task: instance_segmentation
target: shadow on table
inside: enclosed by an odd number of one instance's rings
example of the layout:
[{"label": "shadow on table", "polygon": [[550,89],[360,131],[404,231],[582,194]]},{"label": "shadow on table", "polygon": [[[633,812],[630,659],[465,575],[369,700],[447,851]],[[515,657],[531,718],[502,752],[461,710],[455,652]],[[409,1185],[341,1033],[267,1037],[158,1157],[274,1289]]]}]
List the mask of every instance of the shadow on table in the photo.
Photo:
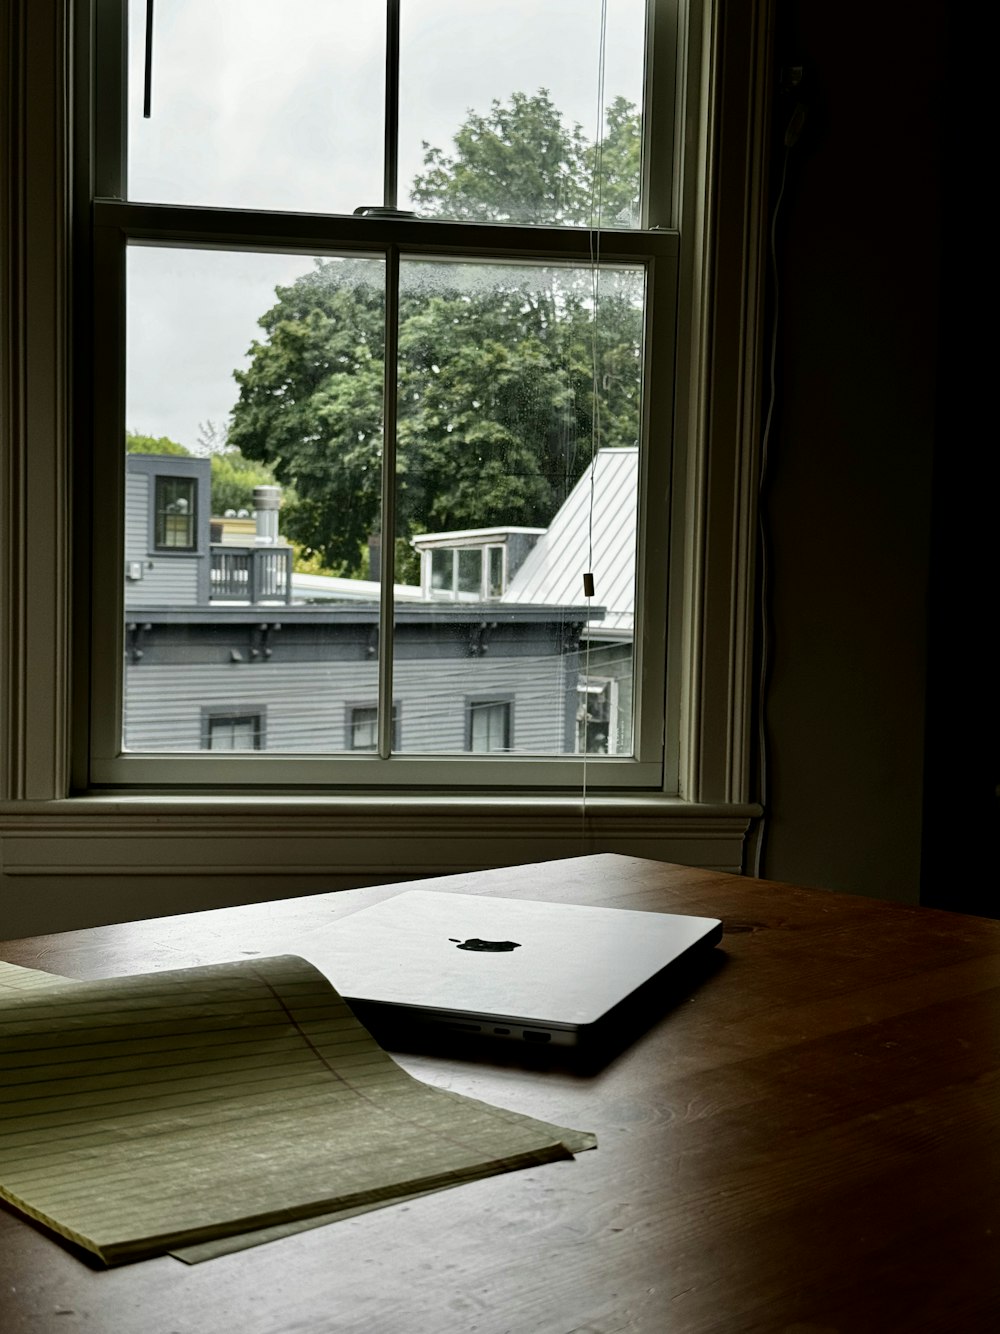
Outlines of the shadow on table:
[{"label": "shadow on table", "polygon": [[391,1020],[357,1011],[373,1035],[388,1051],[469,1061],[496,1066],[537,1070],[556,1069],[584,1076],[594,1075],[608,1066],[703,987],[723,969],[728,959],[721,949],[713,949],[674,966],[667,980],[652,979],[613,1009],[589,1034],[579,1048],[531,1043],[521,1040]]}]

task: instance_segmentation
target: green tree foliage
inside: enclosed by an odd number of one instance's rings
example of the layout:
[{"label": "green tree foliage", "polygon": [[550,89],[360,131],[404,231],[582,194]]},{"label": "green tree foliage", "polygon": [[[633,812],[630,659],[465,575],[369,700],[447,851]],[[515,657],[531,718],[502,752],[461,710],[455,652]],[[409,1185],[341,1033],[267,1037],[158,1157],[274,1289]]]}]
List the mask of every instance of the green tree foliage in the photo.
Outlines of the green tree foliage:
[{"label": "green tree foliage", "polygon": [[238,450],[229,450],[223,453],[214,453],[210,456],[211,468],[211,505],[213,515],[223,516],[231,511],[250,510],[254,509],[253,491],[256,486],[275,485],[275,480],[272,470],[262,463],[244,458]]},{"label": "green tree foliage", "polygon": [[424,172],[415,178],[409,194],[420,212],[431,216],[473,221],[590,226],[638,225],[641,129],[637,108],[621,95],[607,107],[605,132],[599,144],[588,144],[580,124],[566,125],[544,88],[533,96],[515,92],[507,104],[494,100],[487,116],[471,112],[454,137],[454,153],[450,155],[424,141]]},{"label": "green tree foliage", "polygon": [[185,456],[190,455],[191,451],[181,444],[167,437],[153,437],[142,433],[126,432],[126,453]]},{"label": "green tree foliage", "polygon": [[[599,446],[635,445],[638,432],[642,287],[640,271],[509,265],[410,261],[402,265],[399,300],[397,475],[397,536],[497,524],[539,526],[547,524]],[[385,273],[380,260],[319,259],[313,271],[276,292],[276,304],[260,318],[262,337],[251,345],[249,368],[235,372],[240,391],[227,439],[245,458],[266,462],[295,499],[283,508],[283,532],[331,570],[364,574],[369,534],[380,531]],[[424,211],[468,219],[586,223],[597,206],[632,218],[638,193],[638,122],[633,108],[619,98],[609,108],[607,134],[599,154],[576,127],[567,129],[544,90],[533,97],[518,94],[483,117],[471,114],[457,134],[452,158],[428,147],[412,194]],[[600,165],[600,188],[589,178]]]},{"label": "green tree foliage", "polygon": [[[213,515],[222,516],[228,511],[253,510],[253,490],[255,486],[276,484],[274,474],[266,464],[243,457],[237,447],[214,448],[211,454],[211,509]],[[127,453],[191,456],[193,451],[167,437],[155,437],[129,431],[126,435],[126,449]]]}]

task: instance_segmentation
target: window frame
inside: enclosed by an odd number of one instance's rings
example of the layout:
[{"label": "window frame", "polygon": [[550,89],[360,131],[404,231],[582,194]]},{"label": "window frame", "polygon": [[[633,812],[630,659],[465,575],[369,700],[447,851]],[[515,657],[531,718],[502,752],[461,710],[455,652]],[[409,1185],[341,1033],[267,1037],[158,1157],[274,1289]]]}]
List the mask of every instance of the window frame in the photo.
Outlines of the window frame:
[{"label": "window frame", "polygon": [[[394,753],[388,710],[379,719],[378,766],[366,766],[365,781],[386,787],[495,784],[569,791],[581,788],[676,793],[677,709],[665,727],[667,620],[670,525],[646,520],[647,507],[667,510],[675,467],[673,378],[655,374],[654,365],[674,365],[680,239],[672,228],[674,201],[649,189],[644,229],[621,230],[465,223],[419,218],[303,214],[131,202],[111,196],[124,193],[124,110],[118,102],[105,107],[97,122],[93,215],[94,287],[103,297],[93,305],[95,494],[102,496],[108,547],[119,541],[125,510],[120,494],[121,458],[113,443],[124,438],[125,256],[130,243],[381,257],[386,271],[386,365],[395,360],[398,266],[413,258],[566,265],[588,269],[594,265],[644,265],[646,282],[636,586],[635,604],[633,754],[584,759],[574,753],[471,759],[463,752],[452,755]],[[178,787],[207,783],[243,788],[290,782],[349,788],[357,779],[350,753],[259,755],[252,770],[215,755],[178,752],[134,753],[123,751],[124,659],[121,644],[122,571],[100,547],[93,556],[101,571],[94,580],[91,677],[94,695],[86,785],[93,791],[131,785]],[[101,77],[97,86],[126,86],[125,5],[116,0],[94,0],[99,48],[119,63],[120,78]],[[678,10],[673,0],[650,0],[648,43],[655,38],[667,71],[664,83],[674,87]],[[383,563],[378,667],[381,698],[392,698],[393,571]],[[388,375],[384,415],[383,529],[394,530],[394,388]],[[648,92],[647,139],[667,119],[668,107]],[[645,181],[652,180],[649,149],[644,154]]]},{"label": "window frame", "polygon": [[[154,497],[151,512],[152,533],[150,551],[159,555],[178,554],[190,554],[198,551],[198,481],[196,477],[170,475],[162,471],[153,475]],[[161,540],[161,520],[163,524],[162,534],[164,538],[169,534],[167,521],[171,516],[169,510],[160,504],[161,489],[176,485],[186,483],[187,496],[191,511],[185,516],[190,540],[184,543],[169,542]]]},{"label": "window frame", "polygon": [[[93,858],[91,830],[99,825],[121,846],[120,867],[145,867],[155,841],[158,856],[170,853],[176,821],[223,806],[234,834],[261,833],[285,873],[291,846],[274,833],[294,833],[300,822],[270,792],[189,790],[192,799],[158,797],[156,787],[133,789],[129,817],[119,819],[116,791],[95,789],[89,765],[93,513],[89,374],[79,355],[93,331],[84,317],[92,277],[86,256],[91,223],[87,192],[88,156],[72,126],[89,118],[90,27],[72,22],[75,10],[88,17],[92,0],[55,0],[50,6],[11,0],[0,35],[9,93],[0,108],[0,272],[7,323],[0,344],[0,630],[0,718],[6,741],[0,760],[0,831],[27,861],[47,861],[51,828],[63,830],[67,857]],[[763,377],[762,292],[767,230],[760,202],[767,174],[773,0],[726,8],[717,0],[692,0],[677,30],[684,52],[679,100],[689,124],[667,192],[680,230],[680,289],[676,416],[687,450],[675,454],[673,504],[693,518],[683,533],[674,524],[669,542],[671,623],[682,630],[668,645],[667,709],[680,720],[661,791],[615,798],[607,811],[629,811],[653,847],[706,864],[737,865],[746,827],[759,810],[750,799],[755,488]],[[480,798],[457,793],[444,772],[423,806],[447,814],[448,828],[485,829]],[[376,796],[363,807],[378,828],[379,856],[352,852],[357,867],[393,867],[395,826]],[[558,848],[558,829],[579,829],[579,795],[542,806]],[[507,847],[512,806],[494,793],[487,805]],[[409,868],[444,866],[440,849],[452,846],[436,832],[432,859],[408,855]],[[680,853],[691,820],[715,851]],[[359,799],[318,793],[324,811],[348,801],[356,825]],[[491,858],[490,845],[477,841],[477,865]],[[587,801],[595,813],[605,809],[605,799],[593,792]],[[102,86],[97,98],[114,103],[117,90]],[[648,501],[662,523],[664,496]],[[45,323],[28,319],[35,308],[51,312]],[[659,9],[653,21],[670,29],[673,21]],[[67,820],[81,821],[78,844]]]}]

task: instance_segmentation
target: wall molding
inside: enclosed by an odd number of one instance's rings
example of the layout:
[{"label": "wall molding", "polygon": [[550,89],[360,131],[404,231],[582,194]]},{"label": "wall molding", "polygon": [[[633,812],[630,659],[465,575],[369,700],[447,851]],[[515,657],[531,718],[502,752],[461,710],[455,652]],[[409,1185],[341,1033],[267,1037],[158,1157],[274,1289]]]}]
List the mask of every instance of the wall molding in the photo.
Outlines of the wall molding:
[{"label": "wall molding", "polygon": [[19,936],[407,879],[611,851],[739,874],[747,830],[758,809],[752,806],[702,807],[665,800],[594,799],[582,813],[579,800],[477,799],[473,802],[349,799],[333,804],[292,798],[254,802],[182,798],[80,800],[0,806],[0,936]]}]

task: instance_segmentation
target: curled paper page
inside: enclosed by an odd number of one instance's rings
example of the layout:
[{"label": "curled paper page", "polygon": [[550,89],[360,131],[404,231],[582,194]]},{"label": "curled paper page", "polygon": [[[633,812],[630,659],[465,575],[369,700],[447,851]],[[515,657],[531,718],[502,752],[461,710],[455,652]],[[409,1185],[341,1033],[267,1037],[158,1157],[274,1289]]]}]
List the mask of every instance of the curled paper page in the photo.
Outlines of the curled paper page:
[{"label": "curled paper page", "polygon": [[88,982],[71,982],[6,964],[0,969],[0,1196],[111,1265],[189,1246],[185,1259],[199,1259],[305,1226],[480,1177],[564,1158],[597,1143],[592,1135],[555,1126],[423,1084],[406,1073],[374,1040],[322,974],[300,958],[290,956]]}]

